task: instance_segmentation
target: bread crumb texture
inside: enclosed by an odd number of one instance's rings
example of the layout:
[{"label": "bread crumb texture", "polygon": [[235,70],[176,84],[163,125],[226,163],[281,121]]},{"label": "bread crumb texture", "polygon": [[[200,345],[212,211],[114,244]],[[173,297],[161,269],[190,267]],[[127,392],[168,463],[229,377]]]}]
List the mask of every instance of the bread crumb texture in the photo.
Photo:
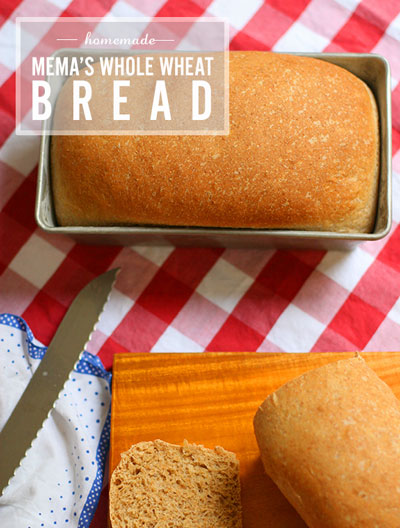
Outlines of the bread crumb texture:
[{"label": "bread crumb texture", "polygon": [[374,97],[366,84],[345,69],[321,60],[296,56],[253,51],[249,52],[230,52],[230,133],[226,136],[53,136],[51,154],[53,191],[57,218],[60,225],[125,225],[140,224],[245,228],[283,228],[345,232],[370,232],[374,225],[378,184],[379,154],[378,114]]},{"label": "bread crumb texture", "polygon": [[213,450],[184,442],[183,446],[173,445],[160,440],[152,442],[144,442],[134,445],[126,452],[121,455],[121,461],[112,474],[110,489],[110,517],[113,528],[242,528],[240,495],[239,464],[234,454],[218,446]]}]

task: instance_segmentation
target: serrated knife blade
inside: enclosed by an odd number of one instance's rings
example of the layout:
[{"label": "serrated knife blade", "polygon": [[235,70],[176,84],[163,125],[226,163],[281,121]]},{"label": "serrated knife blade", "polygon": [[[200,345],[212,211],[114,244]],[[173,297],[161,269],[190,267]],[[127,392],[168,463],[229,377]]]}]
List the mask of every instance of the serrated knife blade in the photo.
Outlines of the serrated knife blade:
[{"label": "serrated knife blade", "polygon": [[86,346],[107,301],[119,269],[113,269],[95,278],[81,290],[72,303],[57,330],[43,358],[0,434],[0,495],[8,484],[14,473],[27,452],[53,407],[70,374],[74,368]]}]

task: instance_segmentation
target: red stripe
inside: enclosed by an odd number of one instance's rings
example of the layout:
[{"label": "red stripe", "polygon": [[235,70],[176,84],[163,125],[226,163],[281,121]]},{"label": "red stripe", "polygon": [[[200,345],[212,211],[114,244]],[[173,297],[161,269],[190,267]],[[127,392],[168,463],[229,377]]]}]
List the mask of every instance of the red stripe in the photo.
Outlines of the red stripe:
[{"label": "red stripe", "polygon": [[193,293],[192,289],[170,275],[161,268],[137,300],[138,304],[167,324],[170,324]]},{"label": "red stripe", "polygon": [[23,0],[2,0],[0,10],[0,27],[1,27],[16,9],[22,1]]},{"label": "red stripe", "polygon": [[358,350],[362,350],[370,340],[382,322],[386,318],[383,313],[361,299],[352,292],[342,307],[329,325],[328,327],[355,345]]},{"label": "red stripe", "polygon": [[67,310],[67,308],[58,302],[52,297],[48,295],[41,289],[24,312],[22,316],[27,322],[30,327],[34,329],[35,337],[45,345],[49,344],[64,316]]},{"label": "red stripe", "polygon": [[[153,17],[153,21],[157,21],[157,18],[170,17],[174,18],[183,17],[190,17],[197,18],[201,17],[208,6],[211,2],[211,0],[202,0],[198,2],[194,2],[190,0],[183,2],[179,0],[168,0]],[[159,22],[157,29],[158,34],[158,38],[171,38],[170,34],[173,34],[174,38],[174,42],[170,44],[170,49],[175,49],[191,28],[194,22],[183,22],[178,26],[172,22]],[[148,30],[146,27],[141,34],[145,35]],[[150,27],[152,22],[148,24]]]},{"label": "red stripe", "polygon": [[180,0],[168,0],[160,9],[155,16],[156,17],[200,17],[204,12],[208,6],[211,2],[211,0],[204,0],[200,3],[196,3],[190,0],[183,2]]},{"label": "red stripe", "polygon": [[[379,257],[374,261],[360,280],[353,291],[353,293],[363,300],[387,315],[400,296],[400,274],[399,269],[396,270],[382,262]],[[396,249],[400,251],[400,246],[398,243],[397,247],[391,249],[396,256]],[[382,277],[386,279],[382,281]]]},{"label": "red stripe", "polygon": [[44,286],[43,289],[49,296],[64,306],[68,307],[80,290],[94,278],[94,274],[67,256],[62,262]]},{"label": "red stripe", "polygon": [[118,254],[122,251],[122,247],[108,246],[92,246],[76,244],[68,254],[68,257],[95,275],[100,274],[107,270]]},{"label": "red stripe", "polygon": [[384,32],[392,20],[399,14],[400,8],[400,4],[399,0],[363,0],[356,10],[360,16],[371,23],[372,23]]},{"label": "red stripe", "polygon": [[282,3],[270,1],[263,4],[261,8],[256,13],[244,28],[235,35],[230,44],[230,49],[259,50],[270,50],[282,36],[287,31],[302,12],[298,8],[299,2],[293,4],[289,2]]},{"label": "red stripe", "polygon": [[369,22],[360,16],[356,11],[336,35],[332,41],[331,44],[326,47],[325,51],[330,51],[330,47],[336,44],[348,52],[360,53],[368,51],[374,47],[380,39],[384,32],[372,23]]},{"label": "red stripe", "polygon": [[[149,352],[169,325],[163,321],[153,313],[152,307],[150,307],[151,312],[136,303],[121,322],[112,335],[113,340],[130,352]],[[103,345],[104,349],[108,341]]]},{"label": "red stripe", "polygon": [[393,129],[392,139],[392,143],[393,155],[395,155],[400,148],[400,131]]},{"label": "red stripe", "polygon": [[86,0],[73,0],[63,12],[60,16],[67,17],[104,17],[110,10],[117,0],[98,0],[89,2]]},{"label": "red stripe", "polygon": [[37,166],[35,168],[16,190],[3,208],[3,212],[7,214],[25,228],[30,230],[32,233],[36,228],[36,224],[34,216],[36,188],[36,180]]},{"label": "red stripe", "polygon": [[312,252],[310,259],[310,264],[299,259],[301,253],[277,251],[257,277],[256,281],[239,302],[232,314],[209,344],[207,350],[237,351],[245,348],[250,351],[257,350],[272,327],[285,309],[293,299],[313,270],[312,266],[320,261],[324,252]]},{"label": "red stripe", "polygon": [[382,262],[391,267],[399,273],[400,273],[400,224],[394,231],[382,250],[379,254],[377,258]]},{"label": "red stripe", "polygon": [[347,22],[340,30],[324,51],[333,51],[337,45],[348,52],[356,52],[360,53],[370,51],[379,41],[383,35],[391,21],[398,15],[400,5],[398,1],[364,0],[359,4],[354,12]]},{"label": "red stripe", "polygon": [[[163,270],[193,290],[195,290],[200,282],[219,258],[222,254],[224,250],[219,248],[176,248],[169,256],[162,266]],[[192,263],[196,263],[195,267]]]},{"label": "red stripe", "polygon": [[257,281],[261,283],[267,289],[279,295],[290,302],[300,289],[313,270],[313,268],[300,260],[288,252],[279,250],[275,253],[258,276]]},{"label": "red stripe", "polygon": [[246,50],[267,51],[273,47],[271,45],[264,43],[253,38],[247,34],[243,31],[239,31],[235,36],[230,43],[230,50]]},{"label": "red stripe", "polygon": [[[0,145],[2,145],[13,131],[15,127],[15,116],[10,114],[6,111],[0,106]],[[12,97],[14,97],[14,93],[13,95]],[[0,92],[1,94],[1,87]]]},{"label": "red stripe", "polygon": [[333,331],[331,328],[327,327],[322,334],[310,352],[354,352],[355,345],[348,340],[344,337]]},{"label": "red stripe", "polygon": [[0,251],[1,273],[2,273],[29,238],[31,236],[32,232],[8,215],[3,212],[0,212]]},{"label": "red stripe", "polygon": [[2,114],[9,116],[9,119],[6,120],[2,117],[1,124],[2,126],[0,134],[0,146],[4,143],[15,128],[15,99],[16,95],[15,90],[15,72],[0,86],[0,103],[2,111]]},{"label": "red stripe", "polygon": [[215,351],[226,352],[230,351],[235,352],[244,352],[243,347],[245,342],[246,351],[256,351],[264,340],[264,336],[254,330],[244,323],[236,318],[235,316],[231,315],[224,324],[207,347],[207,351]]},{"label": "red stripe", "polygon": [[114,354],[121,353],[127,353],[132,352],[112,338],[111,337],[107,339],[98,353],[98,357],[100,358],[104,366],[108,370],[112,369],[113,364],[113,358]]},{"label": "red stripe", "polygon": [[393,89],[392,96],[392,121],[393,127],[400,131],[400,82],[399,82],[394,90]]},{"label": "red stripe", "polygon": [[[73,0],[60,16],[65,17],[79,16],[80,17],[102,17],[106,15],[117,0],[98,0],[95,2],[88,2],[85,0]],[[13,118],[12,126],[11,122],[7,123],[7,129],[1,133],[1,146],[14,129],[15,125],[15,72],[14,72],[0,88],[0,103],[3,109],[7,111]],[[45,36],[44,35],[40,42],[46,41],[51,35],[53,25]],[[40,43],[39,43],[25,60],[29,60],[30,56],[35,54],[35,50],[40,47]]]},{"label": "red stripe", "polygon": [[325,255],[327,251],[323,250],[309,250],[305,251],[301,250],[289,250],[290,254],[297,258],[302,262],[314,268],[318,265]]},{"label": "red stripe", "polygon": [[273,7],[282,13],[283,13],[291,18],[293,22],[300,16],[310,2],[312,0],[267,0],[266,3]]},{"label": "red stripe", "polygon": [[255,281],[245,294],[239,301],[232,314],[238,319],[264,336],[267,335],[285,309],[286,309],[290,302],[271,290],[263,286],[259,281]]}]

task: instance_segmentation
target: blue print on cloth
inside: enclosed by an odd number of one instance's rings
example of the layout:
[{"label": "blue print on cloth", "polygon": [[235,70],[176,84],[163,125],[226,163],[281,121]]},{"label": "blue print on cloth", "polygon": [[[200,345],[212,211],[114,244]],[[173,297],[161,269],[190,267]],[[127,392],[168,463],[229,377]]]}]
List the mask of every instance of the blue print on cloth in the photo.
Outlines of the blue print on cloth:
[{"label": "blue print on cloth", "polygon": [[[97,506],[102,488],[105,464],[109,446],[110,428],[111,376],[104,368],[99,358],[85,351],[65,385],[49,417],[44,424],[0,500],[0,527],[16,526],[16,521],[19,528],[63,527],[85,528],[89,526]],[[0,429],[3,427],[47,349],[36,340],[25,321],[20,317],[10,314],[0,314]]]}]

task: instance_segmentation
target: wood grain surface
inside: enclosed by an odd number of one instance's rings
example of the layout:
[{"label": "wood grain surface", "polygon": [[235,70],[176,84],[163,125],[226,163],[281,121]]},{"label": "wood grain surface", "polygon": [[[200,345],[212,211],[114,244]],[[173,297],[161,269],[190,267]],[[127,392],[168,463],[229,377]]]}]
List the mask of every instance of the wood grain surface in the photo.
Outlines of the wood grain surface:
[{"label": "wood grain surface", "polygon": [[[236,453],[240,463],[244,528],[298,528],[306,526],[270,479],[264,474],[253,430],[252,419],[259,405],[272,392],[291,379],[311,369],[336,360],[354,356],[352,353],[288,354],[230,353],[206,353],[202,354],[118,354],[114,356],[110,458],[111,470],[118,464],[121,453],[137,442],[158,439],[180,444],[184,439],[212,448],[219,445]],[[362,354],[366,361],[400,398],[400,352],[378,352]]]}]

